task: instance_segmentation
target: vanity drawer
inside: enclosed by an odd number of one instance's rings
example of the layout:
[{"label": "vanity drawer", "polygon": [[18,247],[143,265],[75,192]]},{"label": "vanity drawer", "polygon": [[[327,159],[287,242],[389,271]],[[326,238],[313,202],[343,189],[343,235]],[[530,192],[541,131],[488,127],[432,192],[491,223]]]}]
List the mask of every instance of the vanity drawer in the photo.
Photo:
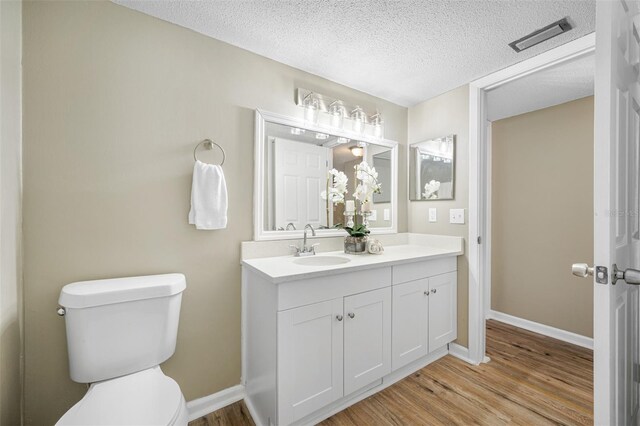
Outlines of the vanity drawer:
[{"label": "vanity drawer", "polygon": [[342,297],[391,286],[391,267],[383,267],[381,268],[369,269],[325,276],[283,283],[278,285],[278,311],[281,311],[310,304]]},{"label": "vanity drawer", "polygon": [[453,256],[438,259],[411,263],[394,266],[392,268],[392,281],[393,285],[425,278],[450,272],[457,271],[457,257]]}]

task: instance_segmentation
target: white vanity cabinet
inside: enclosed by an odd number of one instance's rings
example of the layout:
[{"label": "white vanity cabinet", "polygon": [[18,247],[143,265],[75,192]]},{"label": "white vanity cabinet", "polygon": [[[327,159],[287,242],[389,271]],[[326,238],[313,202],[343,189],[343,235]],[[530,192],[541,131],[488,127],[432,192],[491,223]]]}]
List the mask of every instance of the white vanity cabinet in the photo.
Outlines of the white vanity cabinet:
[{"label": "white vanity cabinet", "polygon": [[343,320],[343,299],[336,299],[284,311],[278,313],[278,369],[277,374],[278,388],[278,411],[281,424],[289,424],[335,401],[343,396]]},{"label": "white vanity cabinet", "polygon": [[393,286],[393,319],[392,364],[394,370],[404,366],[453,341],[457,336],[456,322],[457,312],[456,306],[457,278],[457,272],[450,272],[428,278],[424,278]]},{"label": "white vanity cabinet", "polygon": [[278,418],[280,424],[289,424],[383,377],[391,371],[391,288],[387,287],[366,292],[278,312],[278,368],[277,372],[278,394]]},{"label": "white vanity cabinet", "polygon": [[247,405],[257,425],[282,425],[313,424],[404,377],[447,353],[447,344],[456,338],[456,256],[447,256],[434,259],[350,268],[294,275],[283,279],[270,276],[247,261],[243,266],[243,378]]}]

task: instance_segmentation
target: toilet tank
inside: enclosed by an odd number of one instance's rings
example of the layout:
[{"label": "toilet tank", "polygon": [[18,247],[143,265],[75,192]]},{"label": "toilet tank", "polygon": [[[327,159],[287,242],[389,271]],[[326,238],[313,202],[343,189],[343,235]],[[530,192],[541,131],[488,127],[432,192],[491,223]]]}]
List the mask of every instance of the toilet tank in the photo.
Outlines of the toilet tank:
[{"label": "toilet tank", "polygon": [[186,287],[185,277],[181,273],[78,282],[63,286],[58,303],[65,308],[65,319],[71,380],[83,383],[91,383],[134,373],[158,365],[171,357],[175,350],[182,293]]}]

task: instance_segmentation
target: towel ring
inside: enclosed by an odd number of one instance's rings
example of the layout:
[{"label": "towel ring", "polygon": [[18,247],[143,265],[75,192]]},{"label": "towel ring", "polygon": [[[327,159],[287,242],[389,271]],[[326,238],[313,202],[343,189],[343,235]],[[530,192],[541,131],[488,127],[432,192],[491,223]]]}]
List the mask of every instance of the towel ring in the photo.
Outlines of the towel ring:
[{"label": "towel ring", "polygon": [[221,167],[224,163],[226,158],[226,155],[224,149],[218,144],[209,139],[205,139],[196,145],[196,146],[193,153],[194,161],[198,161],[197,155],[197,151],[200,146],[204,145],[206,149],[210,150],[213,149],[214,145],[219,148],[222,153],[222,160],[220,164]]}]

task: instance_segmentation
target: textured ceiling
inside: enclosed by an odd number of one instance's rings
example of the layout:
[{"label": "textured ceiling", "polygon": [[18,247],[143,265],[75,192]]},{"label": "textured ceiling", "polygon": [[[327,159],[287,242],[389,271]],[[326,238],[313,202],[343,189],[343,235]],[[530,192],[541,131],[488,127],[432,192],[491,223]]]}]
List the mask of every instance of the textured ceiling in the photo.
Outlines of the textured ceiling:
[{"label": "textured ceiling", "polygon": [[594,94],[595,58],[593,54],[589,56],[567,62],[524,77],[494,89],[487,94],[488,113],[488,120],[493,121],[556,105],[589,96]]},{"label": "textured ceiling", "polygon": [[[579,37],[595,30],[595,0],[566,1],[562,0],[376,0],[343,1],[276,0],[112,0],[117,3],[193,30],[322,77],[405,106],[410,106]],[[568,17],[575,26],[573,30],[518,54],[509,47],[508,43],[564,17]]]}]

